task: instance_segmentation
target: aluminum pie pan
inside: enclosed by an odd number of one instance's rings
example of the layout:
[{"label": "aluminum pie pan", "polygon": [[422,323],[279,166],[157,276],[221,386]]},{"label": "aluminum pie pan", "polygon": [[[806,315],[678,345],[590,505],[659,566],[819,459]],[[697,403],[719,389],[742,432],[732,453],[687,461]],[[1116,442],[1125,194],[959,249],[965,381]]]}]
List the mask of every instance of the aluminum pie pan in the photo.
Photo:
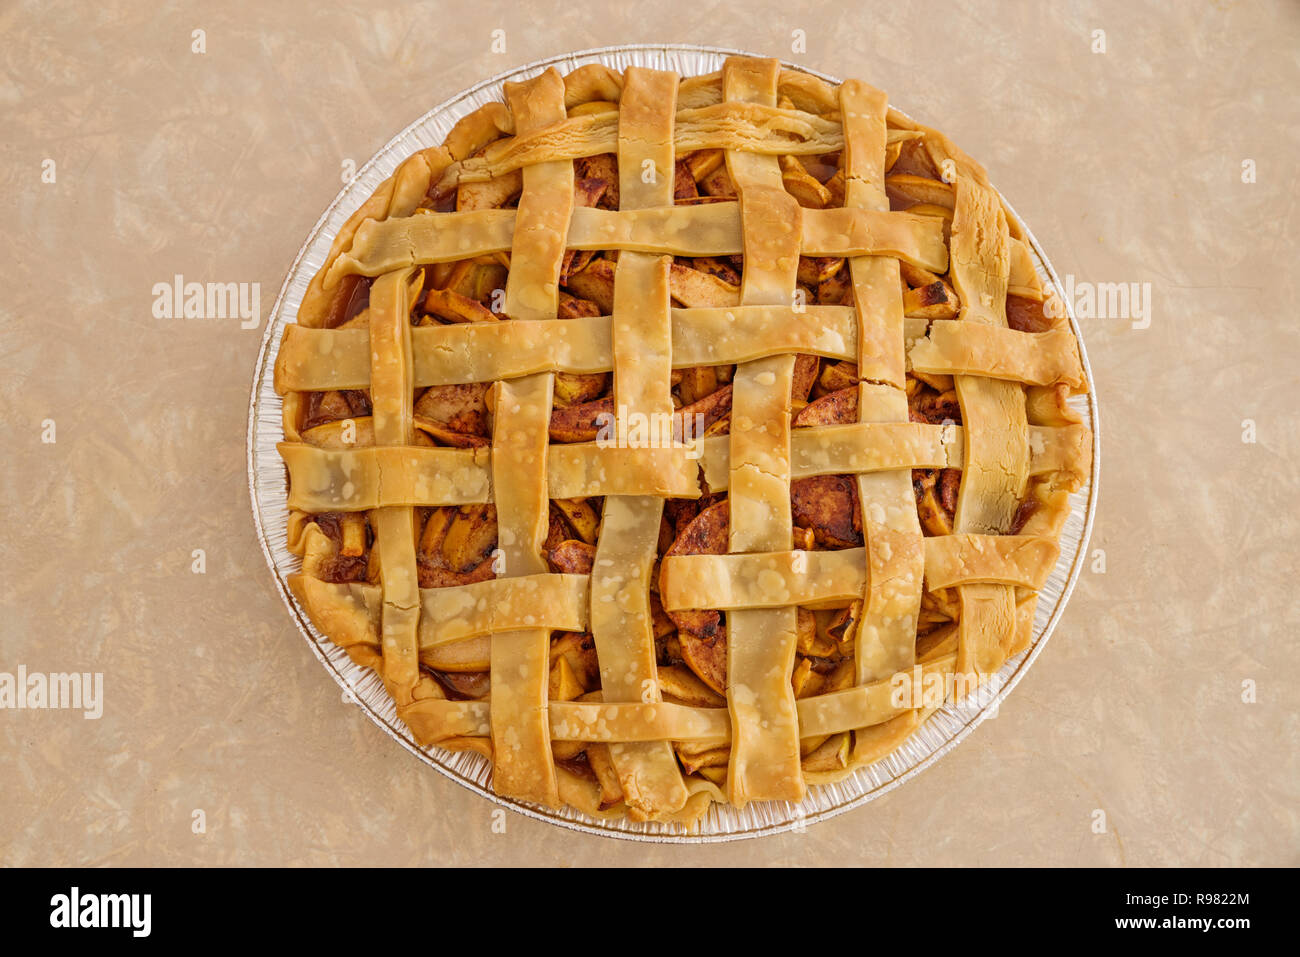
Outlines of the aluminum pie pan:
[{"label": "aluminum pie pan", "polygon": [[[1057,288],[1076,334],[1089,393],[1069,400],[1094,434],[1090,481],[1070,497],[1071,510],[1060,536],[1061,556],[1039,594],[1031,646],[1005,664],[996,677],[958,706],[950,702],[931,715],[895,752],[833,784],[811,786],[802,802],[757,802],[740,809],[714,803],[693,831],[675,824],[595,818],[570,807],[551,809],[498,796],[490,787],[491,762],[479,754],[419,746],[403,723],[377,674],[359,666],[315,628],[288,589],[286,578],[300,569],[300,561],[285,546],[287,474],[275,446],[282,438],[281,403],[273,388],[273,369],[284,325],[294,320],[308,283],[321,266],[339,228],[408,155],[440,144],[457,119],[500,96],[502,82],[529,79],[553,65],[563,74],[585,64],[603,63],[619,71],[633,65],[672,70],[685,77],[719,70],[726,56],[747,51],[692,45],[627,45],[598,48],[539,60],[491,77],[448,99],[408,126],[361,167],[321,216],[295,258],[269,315],[256,366],[249,407],[248,476],[254,525],[274,582],[299,632],[330,675],[371,720],[427,765],[489,800],[530,817],[581,832],[622,839],[661,843],[715,843],[782,833],[834,817],[885,794],[938,761],[992,714],[1041,652],[1061,616],[1085,560],[1096,507],[1099,464],[1098,408],[1089,364],[1078,321],[1049,259],[1027,225],[1020,221],[1043,285]],[[783,60],[783,65],[837,84],[839,79]]]}]

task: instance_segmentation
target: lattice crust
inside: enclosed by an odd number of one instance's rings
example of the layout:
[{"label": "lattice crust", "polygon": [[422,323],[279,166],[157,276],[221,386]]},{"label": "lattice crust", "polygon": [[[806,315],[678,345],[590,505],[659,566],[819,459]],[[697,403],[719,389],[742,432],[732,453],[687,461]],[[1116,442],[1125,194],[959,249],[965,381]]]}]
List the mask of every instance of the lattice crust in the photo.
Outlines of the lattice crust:
[{"label": "lattice crust", "polygon": [[275,386],[283,398],[291,546],[304,560],[290,586],[317,626],[361,664],[378,671],[417,741],[487,754],[499,794],[551,806],[566,802],[590,813],[693,822],[715,801],[789,800],[893,751],[941,701],[897,695],[900,683],[962,695],[1029,644],[1036,594],[1054,565],[1069,493],[1086,481],[1092,437],[1065,401],[1086,387],[1076,343],[1058,303],[1042,290],[1021,232],[978,165],[944,137],[891,111],[885,94],[855,79],[836,87],[762,59],[732,57],[710,77],[594,66],[505,85],[504,98],[461,120],[442,146],[410,157],[344,226],[280,346]]}]

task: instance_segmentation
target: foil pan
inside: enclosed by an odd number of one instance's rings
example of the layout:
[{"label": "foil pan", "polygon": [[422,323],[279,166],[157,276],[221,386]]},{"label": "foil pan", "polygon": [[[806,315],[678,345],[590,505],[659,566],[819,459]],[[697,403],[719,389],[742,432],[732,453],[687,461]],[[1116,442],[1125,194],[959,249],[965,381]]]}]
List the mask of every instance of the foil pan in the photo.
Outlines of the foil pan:
[{"label": "foil pan", "polygon": [[[960,705],[948,704],[934,713],[894,754],[834,784],[812,786],[803,802],[759,802],[740,809],[715,804],[693,833],[677,825],[597,819],[569,808],[555,810],[501,798],[490,789],[490,763],[478,754],[419,747],[399,718],[378,676],[360,667],[316,630],[287,588],[286,577],[298,570],[299,560],[286,549],[286,472],[275,447],[281,439],[281,403],[273,388],[272,372],[284,324],[294,321],[306,287],[321,266],[337,230],[404,158],[423,148],[439,145],[458,119],[491,100],[501,100],[501,83],[531,78],[553,65],[563,74],[585,64],[600,62],[620,70],[633,65],[672,70],[683,76],[716,72],[727,55],[745,51],[686,45],[630,45],[595,49],[541,60],[492,77],[437,106],[396,136],[360,169],[319,219],[294,261],[270,313],[256,367],[249,409],[248,474],[254,524],[273,579],[296,627],[325,669],[369,718],[430,767],[488,799],[534,818],[595,835],[651,842],[709,843],[749,838],[800,829],[867,803],[919,774],[971,734],[1018,682],[1044,647],[1062,613],[1084,561],[1095,510],[1099,462],[1098,413],[1095,392],[1072,401],[1094,434],[1091,482],[1071,497],[1072,510],[1062,533],[1060,559],[1040,593],[1031,647],[1006,663],[996,678]],[[1027,225],[1026,236],[1045,286],[1055,286],[1065,302],[1059,279]],[[1072,304],[1066,302],[1090,387],[1093,378]],[[833,83],[839,79],[786,63]],[[943,127],[941,116],[931,124]]]}]

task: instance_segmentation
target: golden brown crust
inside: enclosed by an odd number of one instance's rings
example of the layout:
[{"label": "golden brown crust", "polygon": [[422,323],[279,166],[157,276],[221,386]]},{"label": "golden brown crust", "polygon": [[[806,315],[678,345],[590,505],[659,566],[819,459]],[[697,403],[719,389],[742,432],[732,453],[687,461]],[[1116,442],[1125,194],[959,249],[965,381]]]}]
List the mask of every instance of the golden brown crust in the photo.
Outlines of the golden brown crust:
[{"label": "golden brown crust", "polygon": [[986,677],[1031,641],[1035,592],[1054,565],[1071,493],[1087,482],[1092,439],[1068,400],[1087,388],[1074,336],[1036,274],[1025,237],[978,164],[941,135],[892,111],[883,93],[855,79],[836,86],[760,58],[731,57],[717,74],[683,80],[663,71],[586,66],[562,78],[552,68],[458,122],[443,146],[411,156],[343,227],[279,348],[274,385],[283,397],[292,545],[305,561],[290,587],[319,629],[383,678],[416,739],[489,756],[501,795],[637,820],[697,821],[712,801],[789,800],[892,752],[938,705],[892,699],[897,675]]}]

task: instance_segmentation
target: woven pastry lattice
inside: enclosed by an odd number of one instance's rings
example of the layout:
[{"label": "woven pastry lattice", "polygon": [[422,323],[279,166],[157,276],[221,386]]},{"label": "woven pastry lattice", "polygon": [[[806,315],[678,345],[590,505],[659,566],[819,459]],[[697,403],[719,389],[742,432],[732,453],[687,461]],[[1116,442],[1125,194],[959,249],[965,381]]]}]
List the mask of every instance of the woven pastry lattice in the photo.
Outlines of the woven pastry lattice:
[{"label": "woven pastry lattice", "polygon": [[[497,792],[523,801],[654,820],[696,820],[713,801],[789,800],[889,753],[950,695],[962,695],[1030,642],[1036,593],[1055,562],[1070,492],[1086,479],[1090,437],[1065,400],[1086,387],[1073,332],[1039,284],[1023,237],[979,166],[942,136],[891,111],[884,93],[853,79],[835,86],[767,60],[735,56],[716,75],[688,78],[640,67],[542,72],[461,121],[442,146],[412,155],[345,225],[280,344],[275,387],[283,396],[291,545],[304,559],[291,588],[318,628],[381,678],[417,741],[488,754]],[[420,555],[440,509],[491,504],[496,521],[489,575],[433,580]],[[816,548],[792,516],[791,483],[841,476],[853,507],[854,546]],[[725,665],[696,688],[707,704],[662,681],[656,602],[680,631],[725,638]],[[836,634],[852,652],[822,693],[799,695],[796,662],[809,609],[852,608]],[[597,439],[554,442],[557,378],[610,375],[613,383]],[[421,423],[417,398],[429,390],[484,386],[491,435],[480,442]],[[673,392],[675,376],[701,367],[730,367],[728,429],[698,432]],[[598,532],[584,561],[558,570],[546,547],[554,503],[600,502]],[[737,302],[690,307],[673,271],[679,261],[741,257]],[[612,273],[609,309],[577,311],[562,290],[586,252],[597,250]],[[666,504],[705,496],[713,503],[692,518],[699,537],[721,531],[723,549],[662,548]],[[498,258],[506,284],[480,300],[450,292],[434,278],[437,267]],[[590,636],[600,688],[570,695],[555,653],[555,634]],[[947,528],[922,523],[913,470],[959,472]],[[718,154],[734,196],[682,198],[683,158]],[[587,206],[574,163],[614,157],[618,203]],[[908,403],[916,377],[956,394],[956,414],[933,421]],[[809,403],[808,358],[851,370],[850,384]],[[808,301],[808,270],[837,263],[837,302]],[[927,595],[945,596],[947,626],[923,628]],[[439,673],[475,673],[479,655],[486,682],[448,688]],[[835,157],[834,191],[804,163]],[[412,322],[435,298],[437,321]],[[344,405],[322,421],[322,401]]]}]

